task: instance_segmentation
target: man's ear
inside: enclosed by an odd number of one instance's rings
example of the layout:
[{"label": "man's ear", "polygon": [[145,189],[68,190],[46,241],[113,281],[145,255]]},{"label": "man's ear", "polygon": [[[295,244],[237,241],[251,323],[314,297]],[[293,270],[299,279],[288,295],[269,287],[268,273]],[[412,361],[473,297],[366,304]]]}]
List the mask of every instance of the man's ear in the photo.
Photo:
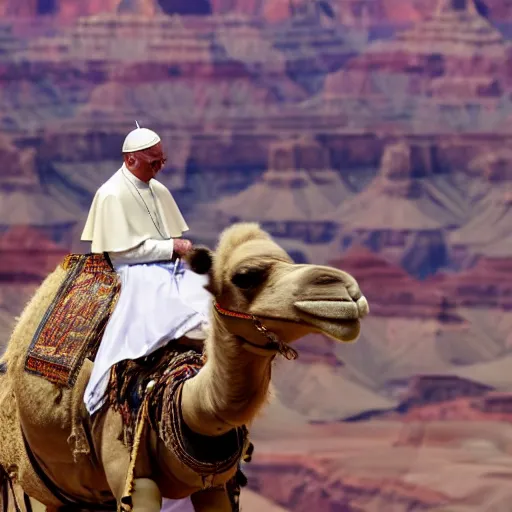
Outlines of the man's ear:
[{"label": "man's ear", "polygon": [[138,161],[134,154],[132,153],[125,155],[125,158],[124,158],[126,166],[130,169],[134,169],[138,167]]}]

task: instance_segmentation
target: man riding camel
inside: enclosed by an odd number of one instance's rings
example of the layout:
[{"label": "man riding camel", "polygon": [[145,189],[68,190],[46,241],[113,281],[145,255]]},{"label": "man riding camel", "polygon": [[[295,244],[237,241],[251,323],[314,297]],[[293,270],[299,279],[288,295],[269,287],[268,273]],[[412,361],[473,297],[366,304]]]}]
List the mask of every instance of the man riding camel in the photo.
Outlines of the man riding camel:
[{"label": "man riding camel", "polygon": [[120,277],[121,289],[119,299],[104,332],[84,398],[87,409],[92,416],[103,404],[112,365],[124,360],[144,357],[165,345],[168,341],[185,336],[194,339],[205,339],[211,297],[205,289],[206,277],[198,275],[185,268],[180,259],[192,249],[191,241],[180,238],[188,227],[169,190],[155,178],[166,162],[160,137],[156,133],[138,126],[127,135],[122,150],[125,164],[99,188],[92,203],[81,240],[91,242],[92,252],[107,254]]}]

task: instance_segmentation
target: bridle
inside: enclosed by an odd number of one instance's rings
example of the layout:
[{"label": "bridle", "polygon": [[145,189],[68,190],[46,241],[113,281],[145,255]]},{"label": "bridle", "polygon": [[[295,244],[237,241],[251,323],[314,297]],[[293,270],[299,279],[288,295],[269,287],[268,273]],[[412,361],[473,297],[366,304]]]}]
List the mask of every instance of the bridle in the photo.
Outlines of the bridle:
[{"label": "bridle", "polygon": [[288,360],[293,360],[298,358],[298,352],[288,344],[279,339],[277,335],[266,328],[266,326],[256,316],[226,309],[221,306],[218,302],[214,301],[214,311],[218,314],[225,317],[251,321],[255,329],[266,339],[266,343],[262,345],[257,343],[252,342],[240,336],[237,336],[243,347],[252,352],[250,348],[263,351],[266,356],[269,352],[278,353]]}]

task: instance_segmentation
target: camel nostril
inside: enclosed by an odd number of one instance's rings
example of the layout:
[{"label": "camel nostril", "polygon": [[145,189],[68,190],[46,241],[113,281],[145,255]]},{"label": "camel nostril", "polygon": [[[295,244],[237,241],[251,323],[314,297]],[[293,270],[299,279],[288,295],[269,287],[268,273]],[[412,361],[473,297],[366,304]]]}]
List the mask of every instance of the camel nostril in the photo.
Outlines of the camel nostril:
[{"label": "camel nostril", "polygon": [[326,275],[322,275],[315,277],[315,278],[312,282],[313,285],[324,285],[339,284],[343,281],[339,278],[334,276]]}]

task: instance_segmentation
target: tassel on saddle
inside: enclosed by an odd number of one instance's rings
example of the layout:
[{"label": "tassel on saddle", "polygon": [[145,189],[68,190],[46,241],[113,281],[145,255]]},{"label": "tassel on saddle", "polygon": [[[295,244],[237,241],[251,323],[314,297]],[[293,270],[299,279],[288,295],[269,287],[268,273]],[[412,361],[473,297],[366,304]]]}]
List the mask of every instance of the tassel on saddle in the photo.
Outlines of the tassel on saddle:
[{"label": "tassel on saddle", "polygon": [[[234,477],[226,484],[226,488],[232,509],[232,512],[240,512],[240,499],[241,489],[247,486],[248,480],[241,468],[241,464],[240,464]],[[243,457],[242,462],[247,463],[251,462],[254,450],[254,446],[250,441],[249,443]]]}]

